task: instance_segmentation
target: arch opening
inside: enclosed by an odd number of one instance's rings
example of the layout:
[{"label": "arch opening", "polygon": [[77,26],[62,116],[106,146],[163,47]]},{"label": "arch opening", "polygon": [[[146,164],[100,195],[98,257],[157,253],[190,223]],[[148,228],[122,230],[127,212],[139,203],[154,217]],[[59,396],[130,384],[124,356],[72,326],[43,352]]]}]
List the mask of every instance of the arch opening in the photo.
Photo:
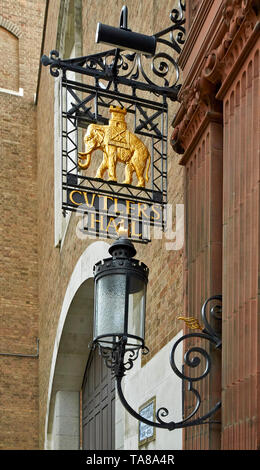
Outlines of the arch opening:
[{"label": "arch opening", "polygon": [[95,242],[87,248],[78,261],[70,279],[65,295],[59,319],[54,346],[49,383],[47,409],[45,427],[45,449],[80,449],[80,395],[85,371],[90,351],[89,345],[93,337],[94,284],[93,273],[93,265],[98,261],[108,255],[108,244],[103,242]]}]

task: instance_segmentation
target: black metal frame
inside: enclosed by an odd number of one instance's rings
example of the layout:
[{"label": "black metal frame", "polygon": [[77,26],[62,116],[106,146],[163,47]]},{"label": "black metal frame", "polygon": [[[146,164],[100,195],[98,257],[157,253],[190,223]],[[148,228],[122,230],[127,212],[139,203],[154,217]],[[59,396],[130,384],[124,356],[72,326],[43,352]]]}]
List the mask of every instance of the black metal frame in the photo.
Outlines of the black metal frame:
[{"label": "black metal frame", "polygon": [[[62,71],[61,84],[62,145],[62,206],[64,215],[68,211],[80,211],[87,213],[87,207],[77,207],[70,202],[68,195],[70,190],[76,189],[120,198],[125,201],[146,203],[150,206],[155,203],[161,207],[162,219],[158,221],[151,219],[147,225],[145,220],[140,220],[143,235],[140,241],[146,243],[150,240],[148,226],[158,225],[163,231],[166,226],[166,212],[164,208],[167,203],[167,167],[168,99],[176,101],[180,87],[179,76],[178,56],[184,43],[185,28],[184,23],[185,0],[178,0],[178,9],[173,9],[170,14],[172,25],[154,35],[159,49],[152,58],[139,53],[131,53],[118,49],[113,49],[103,52],[73,59],[60,59],[58,51],[52,50],[49,57],[43,55],[41,61],[44,66],[50,66],[51,76],[58,77]],[[91,123],[108,124],[108,117],[103,115],[111,105],[125,107],[130,115],[134,115],[134,132],[150,140],[149,149],[151,156],[151,187],[143,188],[86,176],[78,170],[79,128],[85,128]],[[127,18],[128,12],[127,7],[123,7],[120,17],[120,28],[129,31]],[[69,79],[68,72],[75,72],[76,76],[92,78],[92,84]],[[142,96],[143,91],[153,94],[152,100]],[[106,234],[110,238],[116,238],[116,235]],[[86,228],[83,222],[82,231]]]},{"label": "black metal frame", "polygon": [[[199,356],[191,357],[194,352],[202,356],[206,362],[204,372],[200,375],[195,377],[191,377],[184,374],[184,368],[181,372],[177,366],[175,360],[175,353],[179,344],[187,339],[193,339],[198,338],[203,339],[214,345],[216,349],[221,349],[221,333],[220,329],[215,329],[207,319],[206,311],[208,306],[211,302],[217,302],[210,310],[211,318],[216,322],[221,324],[222,300],[222,295],[215,295],[207,299],[203,305],[201,312],[202,320],[204,324],[204,329],[199,333],[193,333],[187,334],[178,339],[173,346],[170,356],[170,364],[175,374],[181,379],[188,382],[188,391],[192,392],[196,399],[196,405],[190,414],[179,422],[166,422],[163,418],[167,417],[169,413],[168,408],[162,407],[156,411],[156,416],[157,422],[150,421],[138,414],[127,402],[122,389],[122,380],[128,370],[132,368],[141,348],[138,349],[126,350],[127,337],[123,336],[116,338],[112,348],[106,348],[99,344],[99,337],[93,344],[93,348],[98,347],[101,355],[105,360],[107,367],[110,368],[116,379],[118,395],[122,404],[131,415],[138,420],[146,424],[154,427],[167,429],[171,431],[176,429],[211,423],[219,423],[218,421],[208,420],[221,408],[221,401],[217,402],[212,409],[202,416],[195,417],[200,408],[202,401],[199,391],[194,386],[194,384],[206,378],[210,372],[211,368],[211,360],[210,353],[202,347],[194,346],[188,349],[184,356],[185,365],[192,369],[196,368],[201,364],[201,360]],[[147,354],[150,350],[143,344],[142,354]]]},{"label": "black metal frame", "polygon": [[[63,120],[63,144],[62,148],[63,162],[62,167],[64,196],[63,197],[63,209],[70,209],[67,200],[67,189],[76,188],[105,195],[110,195],[139,202],[167,204],[167,130],[168,124],[167,105],[165,99],[160,103],[139,98],[133,99],[122,93],[107,92],[98,88],[72,81],[63,76],[62,81],[61,113]],[[134,115],[135,126],[134,133],[151,138],[151,161],[152,183],[151,188],[144,188],[86,176],[81,173],[78,168],[78,127],[86,127],[90,123],[108,123],[108,119],[101,115],[100,110],[106,110],[112,105],[125,107],[128,113]],[[78,103],[79,99],[78,93],[86,94],[86,98],[67,110],[67,101],[71,95]],[[94,114],[90,111],[91,105],[96,109]],[[73,146],[68,151],[68,143]],[[79,111],[80,106],[84,108],[83,112]],[[153,128],[148,133],[149,127]],[[143,119],[139,118],[141,113]],[[89,106],[86,108],[87,102]],[[149,112],[153,115],[149,116]]]}]

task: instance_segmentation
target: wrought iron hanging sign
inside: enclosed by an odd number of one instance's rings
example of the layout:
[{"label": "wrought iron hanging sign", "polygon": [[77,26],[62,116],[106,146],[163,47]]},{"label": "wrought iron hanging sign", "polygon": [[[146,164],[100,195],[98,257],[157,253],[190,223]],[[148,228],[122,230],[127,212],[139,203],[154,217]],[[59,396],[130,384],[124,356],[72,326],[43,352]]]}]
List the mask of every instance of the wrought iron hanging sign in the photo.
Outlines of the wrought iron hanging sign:
[{"label": "wrought iron hanging sign", "polygon": [[[166,222],[164,207],[167,202],[167,159],[168,99],[176,101],[179,88],[179,70],[176,57],[181,51],[184,40],[184,4],[179,0],[179,10],[173,9],[170,16],[172,23],[170,27],[150,37],[130,32],[127,23],[127,7],[123,7],[120,18],[120,28],[114,28],[98,23],[97,41],[107,42],[106,36],[112,45],[113,30],[122,43],[117,48],[93,55],[72,59],[60,59],[58,51],[51,51],[50,56],[42,56],[42,65],[49,66],[51,75],[57,78],[61,73],[62,161],[62,207],[64,211],[83,211],[83,229],[90,233],[117,239],[119,226],[124,226],[132,240],[144,242],[149,241],[149,226],[158,226],[164,229]],[[163,50],[155,53],[155,46],[161,46]],[[126,52],[125,42],[130,45],[130,53]],[[136,52],[139,48],[140,42],[144,52]]]}]

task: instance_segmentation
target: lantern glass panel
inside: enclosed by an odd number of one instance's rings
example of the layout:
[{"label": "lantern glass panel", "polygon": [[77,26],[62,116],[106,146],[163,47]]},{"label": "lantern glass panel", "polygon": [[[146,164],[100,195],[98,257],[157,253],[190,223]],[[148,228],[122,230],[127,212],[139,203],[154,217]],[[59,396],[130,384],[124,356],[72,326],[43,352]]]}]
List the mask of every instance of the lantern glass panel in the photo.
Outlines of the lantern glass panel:
[{"label": "lantern glass panel", "polygon": [[111,274],[102,277],[96,282],[95,315],[94,334],[94,338],[103,335],[109,336],[108,340],[112,341],[112,336],[113,334],[117,335],[124,332],[125,305],[126,305],[126,274]]},{"label": "lantern glass panel", "polygon": [[146,302],[146,284],[143,279],[135,276],[130,276],[129,283],[128,311],[128,334],[136,336],[140,338],[144,339],[145,312]]}]

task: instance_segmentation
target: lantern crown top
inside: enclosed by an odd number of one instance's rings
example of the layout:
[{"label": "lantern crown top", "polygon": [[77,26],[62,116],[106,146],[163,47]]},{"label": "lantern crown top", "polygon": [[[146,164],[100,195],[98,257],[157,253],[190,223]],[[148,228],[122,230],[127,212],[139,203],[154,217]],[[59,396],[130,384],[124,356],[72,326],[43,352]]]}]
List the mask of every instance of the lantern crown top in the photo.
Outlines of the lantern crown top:
[{"label": "lantern crown top", "polygon": [[125,258],[129,259],[134,257],[136,254],[136,250],[133,244],[128,238],[124,236],[120,236],[110,247],[108,251],[111,254],[113,258]]}]

